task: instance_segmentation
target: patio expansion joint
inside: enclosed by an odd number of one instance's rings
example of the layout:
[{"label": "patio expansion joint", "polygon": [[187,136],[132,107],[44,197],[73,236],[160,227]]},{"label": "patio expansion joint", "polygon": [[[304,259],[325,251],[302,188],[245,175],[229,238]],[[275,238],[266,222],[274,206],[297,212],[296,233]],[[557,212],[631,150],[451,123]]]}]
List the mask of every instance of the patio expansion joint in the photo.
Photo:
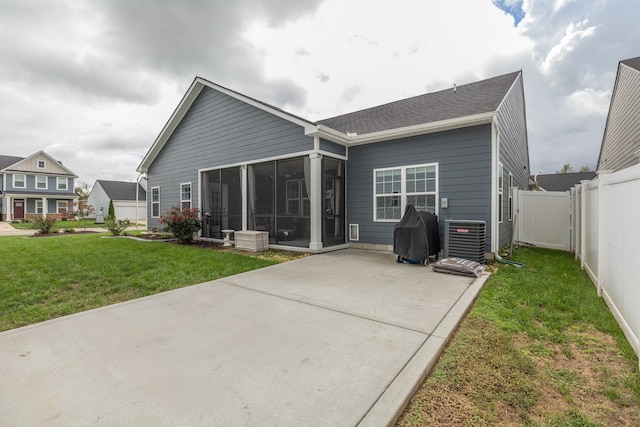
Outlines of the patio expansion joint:
[{"label": "patio expansion joint", "polygon": [[232,286],[277,298],[326,310],[352,317],[374,322],[380,324],[417,333],[421,335],[425,336],[424,341],[432,334],[418,329],[417,329],[395,324],[374,318],[357,314],[323,305],[317,304],[311,302],[285,296],[274,293],[256,289],[251,287],[243,286],[238,284],[225,282],[224,279],[217,280],[225,285]]}]

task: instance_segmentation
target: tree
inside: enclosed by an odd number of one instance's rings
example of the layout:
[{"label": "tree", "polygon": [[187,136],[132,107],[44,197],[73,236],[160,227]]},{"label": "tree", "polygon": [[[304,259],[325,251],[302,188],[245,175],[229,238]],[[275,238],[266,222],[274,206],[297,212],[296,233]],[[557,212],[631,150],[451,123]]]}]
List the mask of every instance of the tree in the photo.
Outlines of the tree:
[{"label": "tree", "polygon": [[570,164],[564,164],[562,168],[558,171],[555,172],[558,173],[565,174],[568,173],[572,173],[573,171],[573,169]]},{"label": "tree", "polygon": [[114,207],[113,200],[110,199],[109,207],[108,210],[108,214],[107,219],[114,220],[115,220],[115,211]]},{"label": "tree", "polygon": [[579,172],[591,172],[591,169],[587,166],[581,166]]},{"label": "tree", "polygon": [[91,191],[91,189],[90,185],[84,182],[78,182],[77,185],[74,190],[75,194],[79,196],[79,200],[87,200],[89,195]]}]

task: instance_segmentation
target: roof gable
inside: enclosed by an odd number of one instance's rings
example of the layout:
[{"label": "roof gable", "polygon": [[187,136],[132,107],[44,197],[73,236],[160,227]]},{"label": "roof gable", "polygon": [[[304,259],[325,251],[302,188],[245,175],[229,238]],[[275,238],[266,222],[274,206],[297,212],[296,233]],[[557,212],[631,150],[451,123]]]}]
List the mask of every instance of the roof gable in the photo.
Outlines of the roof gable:
[{"label": "roof gable", "polygon": [[[28,172],[50,174],[69,176],[77,178],[77,175],[67,168],[60,162],[42,150],[25,158],[14,157],[19,160],[4,167],[2,170],[20,172]],[[38,165],[38,161],[44,161],[44,167],[39,169]],[[2,156],[8,158],[9,156]]]},{"label": "roof gable", "polygon": [[[129,200],[133,201],[136,200],[136,183],[120,181],[115,181],[97,180],[95,184],[100,186],[111,200]],[[142,201],[146,200],[146,192],[143,187],[138,184],[138,200]]]}]

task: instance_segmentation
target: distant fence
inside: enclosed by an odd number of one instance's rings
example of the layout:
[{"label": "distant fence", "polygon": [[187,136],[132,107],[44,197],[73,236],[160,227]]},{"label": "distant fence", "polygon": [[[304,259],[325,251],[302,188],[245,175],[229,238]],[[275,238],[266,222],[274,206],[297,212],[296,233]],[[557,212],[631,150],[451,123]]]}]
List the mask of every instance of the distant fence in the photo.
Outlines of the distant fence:
[{"label": "distant fence", "polygon": [[572,215],[572,228],[575,236],[572,240],[572,249],[597,288],[598,294],[603,297],[635,351],[640,356],[640,164],[614,173],[600,172],[597,180],[584,182],[571,190],[573,200]]},{"label": "distant fence", "polygon": [[631,345],[640,359],[640,164],[614,173],[599,172],[598,178],[592,181],[584,181],[569,192],[540,192],[516,191],[516,240],[542,247],[572,251],[597,288],[598,295],[603,297]]}]

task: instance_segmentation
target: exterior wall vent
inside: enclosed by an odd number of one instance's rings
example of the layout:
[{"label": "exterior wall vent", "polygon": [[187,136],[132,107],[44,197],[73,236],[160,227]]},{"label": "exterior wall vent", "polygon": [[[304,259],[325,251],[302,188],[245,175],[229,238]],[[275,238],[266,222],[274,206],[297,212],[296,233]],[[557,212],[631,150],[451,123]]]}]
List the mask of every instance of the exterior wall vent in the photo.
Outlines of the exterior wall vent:
[{"label": "exterior wall vent", "polygon": [[486,221],[458,220],[445,220],[445,241],[444,254],[445,258],[451,257],[455,257],[483,263],[485,262]]}]

